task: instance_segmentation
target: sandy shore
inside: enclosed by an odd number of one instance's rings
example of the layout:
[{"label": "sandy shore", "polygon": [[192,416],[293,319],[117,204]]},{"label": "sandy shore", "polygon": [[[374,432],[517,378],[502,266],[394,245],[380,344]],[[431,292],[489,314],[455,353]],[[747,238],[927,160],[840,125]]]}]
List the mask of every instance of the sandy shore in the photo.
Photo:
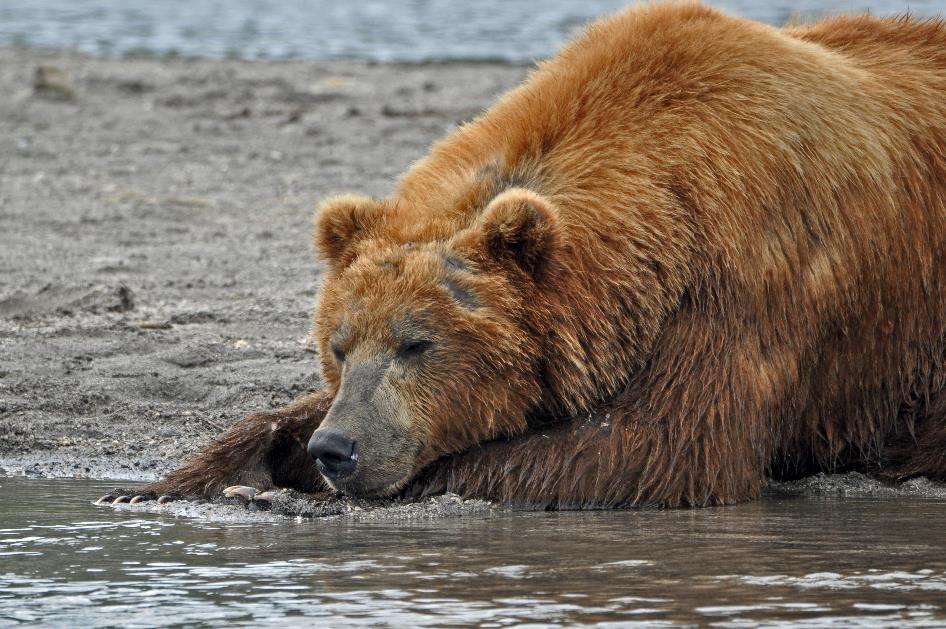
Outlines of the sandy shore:
[{"label": "sandy shore", "polygon": [[[526,68],[481,64],[406,66],[329,62],[253,62],[198,60],[107,60],[66,53],[0,48],[0,472],[143,479],[157,476],[245,413],[281,404],[318,385],[315,355],[304,350],[320,269],[310,250],[310,216],[315,203],[325,195],[350,189],[383,196],[411,161],[423,155],[431,141],[473,115],[522,78]],[[34,91],[34,73],[41,64],[59,68],[74,88],[73,100]]]}]

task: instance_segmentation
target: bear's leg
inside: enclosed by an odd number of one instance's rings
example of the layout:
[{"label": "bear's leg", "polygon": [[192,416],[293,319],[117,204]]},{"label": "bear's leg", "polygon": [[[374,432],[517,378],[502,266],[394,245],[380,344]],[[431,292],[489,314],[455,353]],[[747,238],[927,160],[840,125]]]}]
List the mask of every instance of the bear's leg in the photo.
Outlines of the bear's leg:
[{"label": "bear's leg", "polygon": [[762,490],[774,443],[773,428],[781,423],[771,415],[777,411],[780,386],[770,357],[775,356],[791,365],[789,349],[772,343],[767,364],[759,350],[760,340],[751,334],[760,326],[732,329],[722,324],[729,320],[688,303],[666,327],[646,368],[623,392],[591,412],[540,431],[533,431],[508,440],[485,443],[435,462],[407,489],[410,495],[450,490],[464,496],[561,508],[657,505],[666,507],[730,504],[756,498]]},{"label": "bear's leg", "polygon": [[646,506],[705,506],[737,503],[758,497],[764,480],[764,472],[756,452],[732,450],[729,444],[720,446],[713,433],[684,432],[666,423],[631,421],[618,409],[612,409],[511,439],[484,443],[468,451],[442,458],[433,464],[405,489],[405,495],[413,497],[453,491],[467,498],[482,498],[535,508],[604,508]]},{"label": "bear's leg", "polygon": [[[464,496],[561,508],[639,506],[700,506],[737,503],[759,496],[772,451],[779,373],[760,356],[758,340],[747,330],[729,330],[694,308],[682,311],[667,327],[646,369],[624,391],[589,414],[507,440],[484,443],[465,452],[439,459],[407,491],[412,495],[450,490]],[[773,347],[770,354],[790,362],[787,350]]]},{"label": "bear's leg", "polygon": [[318,391],[274,412],[254,414],[237,422],[179,468],[160,480],[135,490],[128,491],[116,490],[98,500],[97,504],[132,502],[156,499],[162,502],[180,498],[210,498],[220,495],[227,487],[236,486],[228,494],[250,498],[248,487],[264,490],[280,487],[315,493],[327,489],[306,449],[311,434],[320,424],[331,403],[331,398]]}]

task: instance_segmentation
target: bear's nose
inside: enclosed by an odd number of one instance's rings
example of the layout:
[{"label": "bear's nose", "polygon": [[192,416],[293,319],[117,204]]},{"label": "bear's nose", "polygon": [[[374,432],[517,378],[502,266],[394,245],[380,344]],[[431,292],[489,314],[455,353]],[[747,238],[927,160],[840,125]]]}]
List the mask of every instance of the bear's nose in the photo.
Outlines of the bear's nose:
[{"label": "bear's nose", "polygon": [[354,471],[357,464],[356,442],[341,433],[317,430],[313,434],[308,444],[308,452],[315,459],[320,472],[332,480],[338,480],[351,475]]}]

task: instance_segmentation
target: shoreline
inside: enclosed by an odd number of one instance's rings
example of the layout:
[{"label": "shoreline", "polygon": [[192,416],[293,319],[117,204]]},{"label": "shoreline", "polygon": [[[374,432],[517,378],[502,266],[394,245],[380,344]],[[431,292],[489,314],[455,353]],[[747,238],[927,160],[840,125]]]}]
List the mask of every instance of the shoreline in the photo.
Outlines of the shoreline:
[{"label": "shoreline", "polygon": [[83,49],[57,46],[47,46],[40,44],[0,43],[0,51],[16,52],[28,56],[53,56],[58,57],[77,56],[89,59],[110,62],[138,61],[173,62],[178,61],[185,62],[264,63],[296,63],[321,65],[326,64],[344,64],[369,67],[383,66],[404,69],[435,67],[448,68],[454,66],[492,66],[527,70],[546,58],[536,58],[531,61],[500,57],[433,57],[415,60],[406,59],[389,61],[355,56],[339,56],[323,58],[313,58],[302,56],[218,56],[184,53],[177,51],[163,51],[145,49],[105,54]]}]

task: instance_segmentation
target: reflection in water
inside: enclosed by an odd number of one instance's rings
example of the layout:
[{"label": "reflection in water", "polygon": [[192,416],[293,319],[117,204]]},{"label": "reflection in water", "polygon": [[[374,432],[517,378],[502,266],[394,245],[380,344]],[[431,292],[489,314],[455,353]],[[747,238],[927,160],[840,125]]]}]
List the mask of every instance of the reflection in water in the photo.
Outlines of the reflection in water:
[{"label": "reflection in water", "polygon": [[236,623],[280,624],[296,616],[334,626],[381,624],[427,626],[595,623],[748,626],[764,621],[768,625],[942,626],[946,621],[946,532],[938,525],[946,515],[946,500],[928,498],[770,497],[753,504],[707,510],[564,513],[496,513],[424,522],[359,522],[348,519],[304,521],[233,516],[235,508],[220,508],[220,520],[178,518],[133,509],[93,508],[89,501],[109,486],[102,482],[16,479],[0,479],[0,625],[15,622],[68,626],[230,626]]}]

